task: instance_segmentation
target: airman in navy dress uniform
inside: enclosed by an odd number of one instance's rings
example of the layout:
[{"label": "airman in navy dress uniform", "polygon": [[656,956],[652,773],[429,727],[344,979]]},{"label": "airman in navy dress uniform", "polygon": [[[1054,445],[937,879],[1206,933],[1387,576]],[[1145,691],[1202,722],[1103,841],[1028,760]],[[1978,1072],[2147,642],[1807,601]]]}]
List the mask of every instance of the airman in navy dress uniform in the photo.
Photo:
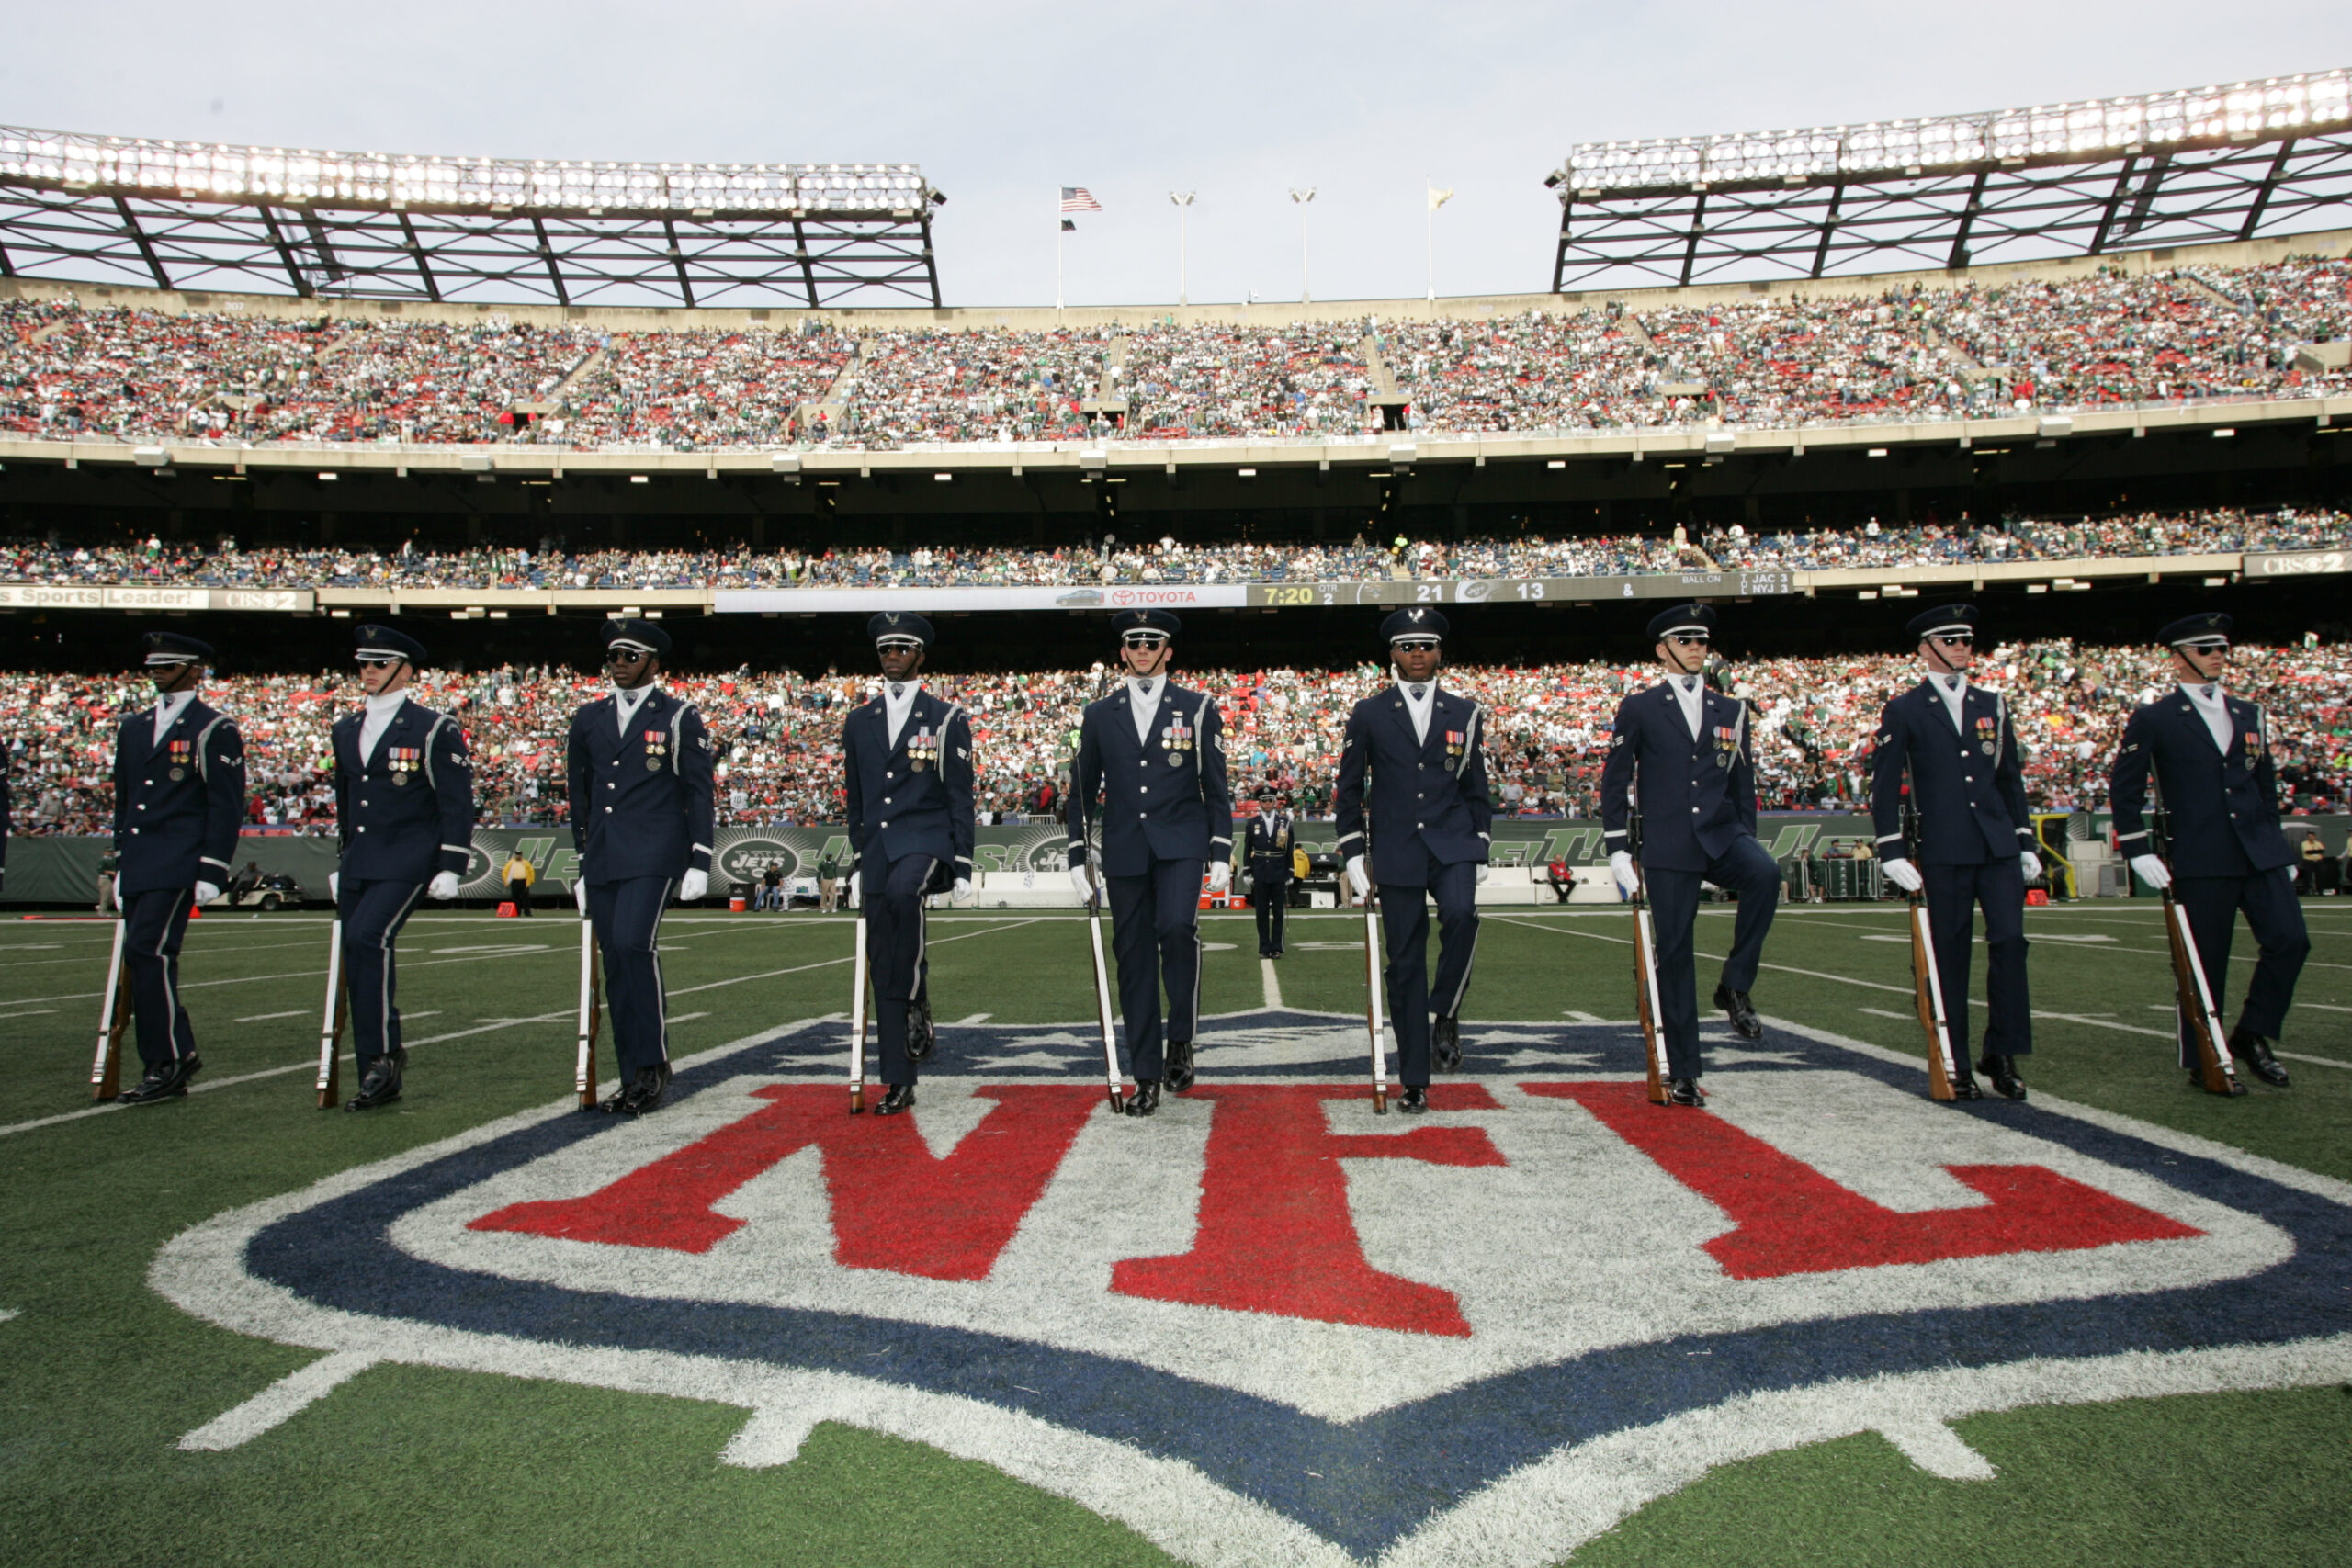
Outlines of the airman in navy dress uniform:
[{"label": "airman in navy dress uniform", "polygon": [[655,683],[673,640],[656,622],[623,618],[604,626],[605,663],[615,691],[575,712],[565,748],[570,816],[581,868],[574,898],[592,925],[602,954],[618,1070],[616,1089],[597,1108],[605,1113],[641,1114],[659,1105],[671,1077],[666,1032],[666,997],[658,952],[660,923],[673,895],[690,905],[707,895],[715,833],[714,756],[700,712]]},{"label": "airman in navy dress uniform", "polygon": [[407,689],[427,654],[418,641],[388,626],[371,625],[356,627],[356,650],[365,697],[363,708],[337,719],[332,730],[340,862],[332,885],[343,930],[344,967],[350,992],[350,1020],[361,1084],[345,1111],[371,1110],[401,1098],[405,1063],[396,997],[394,942],[421,897],[453,900],[469,861],[476,807],[467,741],[455,719],[413,702]]},{"label": "airman in navy dress uniform", "polygon": [[1258,791],[1259,811],[1250,818],[1245,834],[1245,852],[1261,958],[1278,958],[1283,955],[1285,907],[1292,880],[1295,844],[1291,814],[1277,803],[1272,790],[1268,786]]},{"label": "airman in navy dress uniform", "polygon": [[[1710,688],[1702,676],[1718,617],[1711,606],[1692,603],[1660,613],[1647,626],[1665,680],[1623,699],[1616,711],[1602,780],[1602,817],[1612,876],[1628,897],[1645,881],[1655,926],[1660,1024],[1668,1055],[1668,1102],[1690,1107],[1702,1103],[1695,969],[1695,921],[1702,882],[1735,891],[1738,899],[1732,944],[1713,998],[1742,1039],[1760,1039],[1762,1027],[1749,998],[1779,899],[1780,871],[1756,838],[1758,803],[1747,705]],[[1642,816],[1639,880],[1630,850],[1629,797],[1637,795]]]},{"label": "airman in navy dress uniform", "polygon": [[114,762],[116,895],[126,927],[124,948],[143,1077],[119,1100],[131,1106],[182,1096],[200,1066],[190,1020],[178,996],[179,953],[192,907],[218,897],[227,879],[246,804],[243,746],[234,722],[200,701],[196,692],[214,650],[196,638],[153,631],[144,637],[145,667],[158,692],[157,705],[125,716],[119,730]]},{"label": "airman in navy dress uniform", "polygon": [[842,733],[847,823],[852,850],[851,898],[866,928],[884,1094],[877,1114],[897,1114],[913,1106],[918,1063],[931,1056],[936,1039],[927,993],[926,898],[951,887],[959,899],[971,896],[976,833],[973,740],[967,710],[923,689],[918,677],[935,633],[919,614],[877,614],[867,622],[883,675],[882,692],[844,718]]},{"label": "airman in navy dress uniform", "polygon": [[[1980,617],[1974,605],[1955,604],[1924,612],[1907,626],[1926,669],[1922,683],[1885,705],[1874,740],[1871,809],[1884,875],[1905,892],[1924,891],[1957,1063],[1956,1096],[1966,1100],[1981,1098],[1967,1061],[1969,985],[1974,911],[1982,907],[1987,953],[1987,1022],[1979,1067],[2005,1097],[2021,1100],[2028,1095],[2016,1059],[2032,1051],[2023,912],[2026,884],[2041,874],[2022,784],[2022,760],[2006,700],[1968,682]],[[1905,855],[1902,816],[1907,784],[1918,828],[1917,865]]]},{"label": "airman in navy dress uniform", "polygon": [[[2206,612],[2168,625],[2157,636],[2171,651],[2177,691],[2136,710],[2127,724],[2112,770],[2110,795],[2118,842],[2143,880],[2158,888],[2170,886],[2187,916],[2217,1013],[2222,1010],[2236,914],[2243,908],[2260,953],[2228,1048],[2256,1077],[2276,1087],[2289,1087],[2289,1076],[2273,1053],[2312,943],[2293,884],[2293,855],[2282,832],[2276,779],[2263,709],[2223,690],[2233,622],[2228,615]],[[2143,808],[2152,765],[2169,819],[2170,863],[2154,852]],[[2201,1077],[2192,1038],[2183,1020],[2180,1059],[2194,1082]]]},{"label": "airman in navy dress uniform", "polygon": [[[1212,895],[1230,885],[1233,815],[1221,739],[1222,715],[1210,694],[1175,685],[1167,673],[1180,621],[1167,611],[1123,610],[1112,618],[1125,677],[1121,690],[1084,708],[1069,816],[1070,877],[1091,897],[1089,829],[1101,805],[1101,863],[1114,926],[1114,942],[1135,1090],[1127,1113],[1147,1117],[1158,1110],[1162,1079],[1178,1094],[1193,1084],[1201,957],[1198,914],[1204,866]],[[1161,1006],[1163,983],[1168,1001],[1164,1042]]]},{"label": "airman in navy dress uniform", "polygon": [[[1398,1048],[1403,1113],[1423,1114],[1432,1065],[1449,1072],[1460,1064],[1459,1023],[1476,946],[1476,887],[1489,875],[1492,804],[1484,761],[1485,716],[1480,705],[1437,683],[1447,620],[1435,609],[1418,607],[1395,612],[1382,625],[1397,682],[1354,705],[1347,723],[1335,786],[1338,849],[1358,897],[1378,886],[1386,949],[1384,980]],[[1428,902],[1433,897],[1439,908],[1440,962],[1433,987],[1427,971]]]}]

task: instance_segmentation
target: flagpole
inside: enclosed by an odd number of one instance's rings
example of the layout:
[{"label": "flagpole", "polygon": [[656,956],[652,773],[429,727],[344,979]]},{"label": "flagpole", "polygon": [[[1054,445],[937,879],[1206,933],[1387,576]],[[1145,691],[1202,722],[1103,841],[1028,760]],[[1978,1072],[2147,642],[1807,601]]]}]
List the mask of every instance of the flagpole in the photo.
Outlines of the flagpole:
[{"label": "flagpole", "polygon": [[1433,246],[1433,221],[1435,207],[1430,194],[1433,189],[1433,182],[1425,175],[1425,242],[1427,253],[1428,280],[1428,301],[1433,305],[1435,299]]},{"label": "flagpole", "polygon": [[1064,265],[1063,261],[1064,244],[1063,236],[1066,231],[1060,212],[1057,186],[1057,291],[1056,307],[1057,313],[1064,309]]}]

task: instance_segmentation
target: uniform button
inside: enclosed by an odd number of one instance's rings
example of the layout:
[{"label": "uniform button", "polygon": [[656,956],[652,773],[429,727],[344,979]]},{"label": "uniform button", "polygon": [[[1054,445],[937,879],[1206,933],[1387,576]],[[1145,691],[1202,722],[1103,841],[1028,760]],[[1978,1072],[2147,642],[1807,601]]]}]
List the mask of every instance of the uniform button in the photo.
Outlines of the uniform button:
[{"label": "uniform button", "polygon": [[1148,785],[1145,786],[1140,786],[1140,793],[1147,794],[1148,793]]},{"label": "uniform button", "polygon": [[1964,782],[1973,782],[1973,775],[1964,775]]},{"label": "uniform button", "polygon": [[1148,818],[1148,812],[1139,812],[1139,818]]},{"label": "uniform button", "polygon": [[152,787],[154,782],[152,778],[141,781],[142,784]]},{"label": "uniform button", "polygon": [[1148,759],[1139,761],[1138,764],[1139,768],[1144,767],[1148,767]]},{"label": "uniform button", "polygon": [[889,825],[886,820],[879,823],[879,827],[886,829]]},{"label": "uniform button", "polygon": [[1700,813],[1700,807],[1695,806],[1690,808],[1693,815]]},{"label": "uniform button", "polygon": [[1425,823],[1419,822],[1417,821],[1416,826],[1417,829],[1421,829],[1425,827]]},{"label": "uniform button", "polygon": [[1425,769],[1426,764],[1422,762],[1417,762],[1416,767],[1418,771]]},{"label": "uniform button", "polygon": [[1424,798],[1423,793],[1417,792],[1416,799]]},{"label": "uniform button", "polygon": [[368,829],[366,825],[359,825],[356,830],[361,833],[365,833]]},{"label": "uniform button", "polygon": [[611,814],[613,808],[608,807],[605,808],[605,814]]},{"label": "uniform button", "polygon": [[134,828],[131,831],[133,836],[137,836],[141,830]]},{"label": "uniform button", "polygon": [[141,810],[147,809],[147,806],[143,803],[141,803],[137,806],[137,809]]},{"label": "uniform button", "polygon": [[885,797],[883,804],[892,804],[891,797]]}]

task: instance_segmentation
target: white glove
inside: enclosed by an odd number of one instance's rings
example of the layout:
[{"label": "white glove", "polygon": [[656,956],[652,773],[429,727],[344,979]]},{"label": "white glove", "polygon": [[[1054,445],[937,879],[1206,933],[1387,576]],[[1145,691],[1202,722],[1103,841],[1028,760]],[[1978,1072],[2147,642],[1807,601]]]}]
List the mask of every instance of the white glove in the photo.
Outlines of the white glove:
[{"label": "white glove", "polygon": [[971,877],[959,877],[956,880],[953,897],[959,903],[967,903],[971,900],[973,890],[973,883]]},{"label": "white glove", "polygon": [[2133,873],[2148,885],[2160,890],[2170,887],[2172,880],[2171,874],[2163,858],[2154,854],[2141,854],[2131,857],[2130,865]]},{"label": "white glove", "polygon": [[1486,863],[1479,863],[1476,869],[1476,884],[1482,886],[1488,881],[1491,870],[1490,866]]},{"label": "white glove", "polygon": [[435,874],[428,884],[427,892],[430,897],[440,901],[453,900],[458,895],[459,884],[456,874],[444,871]]},{"label": "white glove", "polygon": [[1365,858],[1362,854],[1350,857],[1346,863],[1345,872],[1357,897],[1361,898],[1369,893],[1370,882]]},{"label": "white glove", "polygon": [[689,869],[682,875],[677,897],[681,903],[694,903],[701,900],[707,895],[709,880],[707,872],[697,869]]},{"label": "white glove", "polygon": [[846,907],[853,908],[859,907],[862,871],[853,871],[848,880],[846,891]]},{"label": "white glove", "polygon": [[221,891],[218,886],[205,881],[198,881],[194,886],[194,899],[196,904],[200,905],[209,904],[220,897]]},{"label": "white glove", "polygon": [[329,874],[329,885],[331,900],[339,900],[339,872]]},{"label": "white glove", "polygon": [[589,888],[583,878],[575,881],[573,892],[576,905],[582,918],[587,918],[589,911]]},{"label": "white glove", "polygon": [[1639,879],[1629,852],[1621,851],[1612,853],[1610,858],[1610,869],[1622,895],[1629,899],[1639,892]]},{"label": "white glove", "polygon": [[1232,868],[1230,863],[1218,861],[1211,863],[1208,869],[1208,891],[1211,896],[1223,895],[1230,886],[1232,878]]},{"label": "white glove", "polygon": [[2042,863],[2038,855],[2032,851],[2020,852],[2020,864],[2024,880],[2030,883],[2042,875]]},{"label": "white glove", "polygon": [[1893,857],[1882,862],[1884,877],[1906,893],[1917,893],[1924,887],[1924,879],[1918,869],[1907,858]]},{"label": "white glove", "polygon": [[1070,866],[1068,875],[1082,898],[1091,898],[1094,890],[1086,865]]}]

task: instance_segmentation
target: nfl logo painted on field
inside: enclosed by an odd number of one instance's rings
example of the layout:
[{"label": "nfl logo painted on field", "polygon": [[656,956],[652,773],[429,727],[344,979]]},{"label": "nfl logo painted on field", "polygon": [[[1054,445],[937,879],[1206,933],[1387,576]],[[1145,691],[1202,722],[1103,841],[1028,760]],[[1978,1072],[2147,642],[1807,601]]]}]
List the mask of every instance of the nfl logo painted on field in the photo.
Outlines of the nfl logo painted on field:
[{"label": "nfl logo painted on field", "polygon": [[[724,1457],[746,1466],[783,1463],[821,1419],[887,1431],[985,1461],[1113,1517],[1194,1562],[1544,1563],[1718,1462],[1875,1428],[1939,1474],[1991,1473],[1942,1424],[1988,1407],[2340,1380],[2352,1372],[2352,1188],[2123,1118],[2049,1101],[1930,1106],[1917,1064],[1862,1043],[1777,1023],[1764,1050],[1714,1042],[1710,1110],[1677,1112],[1646,1103],[1633,1027],[1609,1021],[1465,1029],[1465,1072],[1434,1086],[1426,1119],[1371,1115],[1359,1020],[1267,1010],[1213,1020],[1202,1033],[1202,1085],[1142,1122],[1108,1115],[1088,1039],[1061,1028],[950,1027],[910,1116],[849,1116],[842,1026],[819,1021],[682,1062],[669,1108],[638,1122],[541,1110],[212,1221],[174,1240],[154,1264],[155,1285],[191,1313],[239,1330],[340,1353],[310,1375],[316,1388],[379,1359],[559,1379],[739,1404],[752,1413]],[[260,1428],[233,1412],[187,1441],[220,1447]]]}]

